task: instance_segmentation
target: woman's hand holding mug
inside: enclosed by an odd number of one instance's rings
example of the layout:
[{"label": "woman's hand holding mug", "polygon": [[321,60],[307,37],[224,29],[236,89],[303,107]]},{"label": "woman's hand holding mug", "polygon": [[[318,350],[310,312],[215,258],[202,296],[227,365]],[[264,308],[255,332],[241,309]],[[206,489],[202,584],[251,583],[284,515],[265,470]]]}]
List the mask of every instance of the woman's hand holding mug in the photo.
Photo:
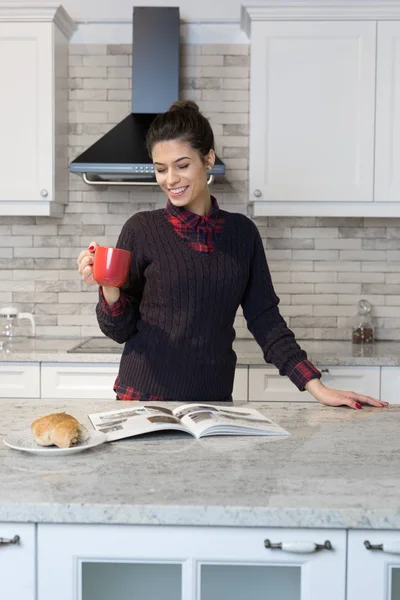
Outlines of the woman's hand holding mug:
[{"label": "woman's hand holding mug", "polygon": [[126,280],[128,275],[131,261],[131,252],[121,249],[105,247],[99,246],[96,242],[92,242],[88,248],[80,253],[77,260],[78,270],[81,275],[82,280],[89,285],[101,285],[103,288],[103,294],[108,304],[113,304],[120,298],[120,288]]}]

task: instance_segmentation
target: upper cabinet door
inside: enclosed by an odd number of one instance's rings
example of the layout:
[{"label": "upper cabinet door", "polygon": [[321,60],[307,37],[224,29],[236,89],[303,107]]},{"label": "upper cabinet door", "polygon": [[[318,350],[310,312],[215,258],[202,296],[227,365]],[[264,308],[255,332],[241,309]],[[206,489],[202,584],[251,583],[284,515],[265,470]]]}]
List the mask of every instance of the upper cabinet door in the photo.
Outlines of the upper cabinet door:
[{"label": "upper cabinet door", "polygon": [[400,171],[399,167],[400,161],[400,21],[385,22],[378,22],[377,78],[376,134],[375,177],[375,200],[382,202],[400,202]]},{"label": "upper cabinet door", "polygon": [[376,48],[376,23],[360,21],[313,21],[305,22],[254,21],[252,25],[251,48],[250,200],[293,202],[373,202],[375,80]]},{"label": "upper cabinet door", "polygon": [[53,93],[53,72],[52,25],[47,23],[7,23],[0,23],[0,79],[3,83],[0,98],[0,127],[1,135],[0,152],[1,178],[0,195],[2,201],[29,201],[52,200],[54,192],[53,175]]}]

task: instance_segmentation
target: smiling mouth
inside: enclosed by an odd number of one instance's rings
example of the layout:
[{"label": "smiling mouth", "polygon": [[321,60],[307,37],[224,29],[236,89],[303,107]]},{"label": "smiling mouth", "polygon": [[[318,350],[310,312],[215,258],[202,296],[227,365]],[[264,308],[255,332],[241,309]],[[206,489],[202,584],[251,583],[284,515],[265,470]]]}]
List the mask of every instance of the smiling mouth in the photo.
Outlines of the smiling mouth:
[{"label": "smiling mouth", "polygon": [[183,187],[176,188],[172,188],[168,190],[171,195],[176,196],[180,196],[187,190],[189,186],[181,186]]}]

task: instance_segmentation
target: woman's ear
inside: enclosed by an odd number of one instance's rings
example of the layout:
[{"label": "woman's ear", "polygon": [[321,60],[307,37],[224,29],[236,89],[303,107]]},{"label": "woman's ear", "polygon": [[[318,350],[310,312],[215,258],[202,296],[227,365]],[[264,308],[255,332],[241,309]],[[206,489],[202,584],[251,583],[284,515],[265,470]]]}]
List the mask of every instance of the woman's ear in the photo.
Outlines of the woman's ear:
[{"label": "woman's ear", "polygon": [[213,168],[215,161],[215,153],[213,149],[212,148],[204,158],[207,172]]}]

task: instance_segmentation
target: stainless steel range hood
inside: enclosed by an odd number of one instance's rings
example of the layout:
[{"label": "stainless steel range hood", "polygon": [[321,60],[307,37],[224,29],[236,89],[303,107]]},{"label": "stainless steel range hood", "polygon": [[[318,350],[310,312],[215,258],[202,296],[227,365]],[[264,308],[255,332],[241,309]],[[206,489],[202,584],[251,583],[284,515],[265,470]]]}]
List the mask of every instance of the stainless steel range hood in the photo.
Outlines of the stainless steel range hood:
[{"label": "stainless steel range hood", "polygon": [[[179,56],[180,28],[179,7],[135,7],[133,14],[132,90],[132,113],[70,163],[70,172],[81,174],[85,182],[91,185],[157,185],[151,159],[147,153],[145,141],[147,132],[151,123],[158,114],[166,111],[171,103],[179,99]],[[209,184],[215,174],[225,174],[225,166],[218,156],[210,175]]]}]

